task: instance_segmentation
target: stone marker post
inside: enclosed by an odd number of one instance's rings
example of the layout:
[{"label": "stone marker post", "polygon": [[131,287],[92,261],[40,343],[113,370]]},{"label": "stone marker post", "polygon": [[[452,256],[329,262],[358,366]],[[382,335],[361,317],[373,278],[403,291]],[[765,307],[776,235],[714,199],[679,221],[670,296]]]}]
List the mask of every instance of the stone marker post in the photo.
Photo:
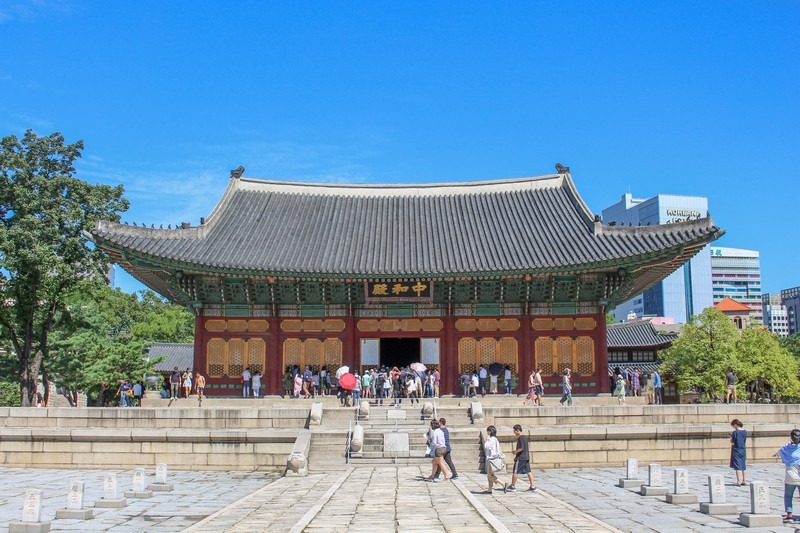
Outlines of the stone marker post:
[{"label": "stone marker post", "polygon": [[168,468],[166,464],[160,463],[156,465],[156,470],[155,474],[156,482],[147,485],[147,490],[161,492],[170,492],[174,489],[174,485],[171,483],[167,483]]},{"label": "stone marker post", "polygon": [[122,508],[127,506],[127,502],[125,498],[118,498],[117,489],[117,481],[116,474],[112,473],[107,473],[103,479],[103,488],[104,494],[103,498],[95,502],[95,507],[102,508]]},{"label": "stone marker post", "polygon": [[758,481],[750,484],[751,513],[741,513],[739,516],[741,524],[747,527],[764,527],[779,526],[783,523],[781,514],[770,514],[769,489],[767,483]]},{"label": "stone marker post", "polygon": [[733,503],[727,503],[725,490],[724,479],[722,475],[708,475],[709,503],[700,503],[700,512],[711,515],[728,515],[737,513],[737,506]]},{"label": "stone marker post", "polygon": [[662,470],[660,464],[650,464],[648,468],[648,485],[641,485],[640,494],[643,496],[664,496],[668,493],[668,489],[662,486]]},{"label": "stone marker post", "polygon": [[622,488],[638,488],[645,484],[643,480],[639,479],[638,460],[634,458],[628,458],[626,462],[626,477],[619,479],[618,486]]},{"label": "stone marker post", "polygon": [[84,508],[84,482],[77,480],[70,481],[67,496],[66,508],[57,510],[56,515],[56,519],[75,519],[84,520],[92,518],[93,514],[93,510]]},{"label": "stone marker post", "polygon": [[127,490],[124,494],[126,498],[148,498],[152,496],[152,491],[145,489],[145,480],[146,472],[144,468],[138,468],[134,470],[131,492]]},{"label": "stone marker post", "polygon": [[37,533],[50,531],[50,521],[41,522],[41,508],[42,490],[38,489],[26,489],[24,497],[22,511],[22,521],[9,521],[8,528],[9,533],[26,533],[33,532]]},{"label": "stone marker post", "polygon": [[674,470],[674,492],[666,494],[666,502],[674,504],[692,504],[697,503],[697,495],[693,494],[689,494],[689,481],[688,470],[679,468]]}]

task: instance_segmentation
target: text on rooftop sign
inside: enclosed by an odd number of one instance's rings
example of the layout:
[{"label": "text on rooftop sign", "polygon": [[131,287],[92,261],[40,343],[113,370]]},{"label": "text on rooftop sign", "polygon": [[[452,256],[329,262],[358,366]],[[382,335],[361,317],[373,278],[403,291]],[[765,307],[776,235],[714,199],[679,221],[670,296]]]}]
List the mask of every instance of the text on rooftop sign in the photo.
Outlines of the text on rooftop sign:
[{"label": "text on rooftop sign", "polygon": [[413,280],[415,281],[386,281],[366,282],[366,295],[368,299],[407,300],[415,300],[430,299],[432,296],[432,283],[428,281]]}]

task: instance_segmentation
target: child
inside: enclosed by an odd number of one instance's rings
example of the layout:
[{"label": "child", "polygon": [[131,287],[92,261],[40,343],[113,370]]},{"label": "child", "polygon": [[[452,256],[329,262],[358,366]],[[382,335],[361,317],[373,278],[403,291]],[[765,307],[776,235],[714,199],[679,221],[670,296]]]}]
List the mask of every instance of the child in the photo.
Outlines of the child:
[{"label": "child", "polygon": [[790,434],[791,441],[778,450],[773,456],[780,457],[785,467],[784,490],[784,504],[786,512],[785,521],[794,521],[792,505],[793,496],[796,488],[800,483],[800,430],[794,429]]},{"label": "child", "polygon": [[619,404],[625,404],[626,388],[626,381],[622,374],[617,374],[616,382],[616,386],[614,394],[617,396]]},{"label": "child", "polygon": [[731,434],[731,446],[730,467],[735,470],[736,474],[737,486],[742,486],[746,484],[746,447],[747,431],[743,429],[742,421],[733,418],[730,425],[735,429]]}]

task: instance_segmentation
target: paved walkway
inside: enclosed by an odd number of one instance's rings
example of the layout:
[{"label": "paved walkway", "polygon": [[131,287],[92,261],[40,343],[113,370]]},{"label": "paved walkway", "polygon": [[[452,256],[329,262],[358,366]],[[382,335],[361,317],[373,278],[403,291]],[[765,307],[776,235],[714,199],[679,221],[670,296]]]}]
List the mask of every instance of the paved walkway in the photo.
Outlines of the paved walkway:
[{"label": "paved walkway", "polygon": [[[614,485],[624,473],[622,468],[571,469],[536,471],[539,493],[479,494],[485,487],[485,475],[460,472],[456,482],[426,483],[420,478],[429,472],[414,466],[358,466],[345,471],[291,478],[259,473],[203,472],[170,472],[170,481],[176,485],[172,493],[156,493],[146,500],[130,500],[126,509],[96,509],[92,521],[53,520],[52,531],[89,531],[286,532],[390,531],[503,532],[541,531],[552,532],[696,532],[745,531],[795,533],[795,527],[747,530],[738,524],[737,516],[712,517],[699,513],[697,505],[669,505],[662,498],[644,497]],[[44,490],[43,517],[52,520],[56,510],[64,507],[67,483],[73,478],[86,481],[86,503],[90,506],[102,496],[102,471],[0,469],[0,533],[8,532],[8,521],[20,518],[23,491],[30,486]],[[748,479],[769,481],[773,513],[782,511],[782,468],[780,464],[752,465],[748,471]],[[722,472],[730,483],[734,480],[730,469],[720,466],[689,466],[691,490],[699,495],[699,501],[707,501],[706,475]],[[737,503],[740,511],[748,511],[748,488],[728,485],[728,500]],[[118,472],[119,492],[130,489],[132,472]],[[665,485],[671,485],[673,468],[663,468]],[[527,489],[527,480],[518,481],[518,489]]]}]

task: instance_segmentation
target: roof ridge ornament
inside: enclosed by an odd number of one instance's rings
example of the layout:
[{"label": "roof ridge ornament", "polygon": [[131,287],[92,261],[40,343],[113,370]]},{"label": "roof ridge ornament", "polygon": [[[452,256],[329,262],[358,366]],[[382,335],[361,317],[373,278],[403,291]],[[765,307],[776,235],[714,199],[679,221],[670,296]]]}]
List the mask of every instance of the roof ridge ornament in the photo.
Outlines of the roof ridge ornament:
[{"label": "roof ridge ornament", "polygon": [[244,167],[240,165],[239,167],[233,170],[231,170],[231,178],[236,179],[240,179],[245,171],[245,167]]},{"label": "roof ridge ornament", "polygon": [[562,165],[561,163],[555,163],[555,168],[558,174],[567,174],[570,172],[570,168]]}]

